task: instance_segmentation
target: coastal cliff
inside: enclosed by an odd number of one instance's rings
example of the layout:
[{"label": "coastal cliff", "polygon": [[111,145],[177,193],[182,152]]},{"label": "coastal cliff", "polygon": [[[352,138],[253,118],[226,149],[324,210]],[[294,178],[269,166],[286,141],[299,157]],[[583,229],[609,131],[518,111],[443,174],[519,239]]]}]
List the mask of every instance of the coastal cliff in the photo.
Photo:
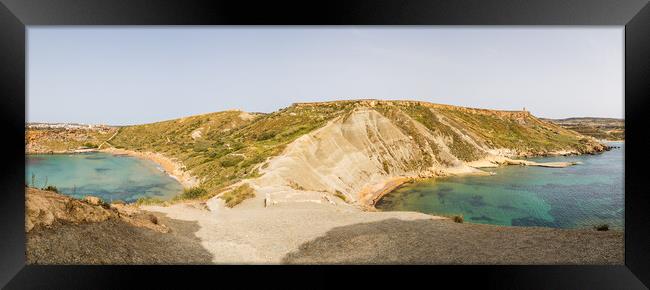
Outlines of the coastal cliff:
[{"label": "coastal cliff", "polygon": [[[542,121],[525,111],[493,111],[407,101],[368,101],[350,102],[355,105],[351,110],[331,120],[323,127],[302,136],[288,145],[280,155],[272,159],[259,170],[262,176],[249,182],[258,190],[274,200],[286,200],[298,191],[329,194],[337,196],[348,202],[355,202],[371,207],[381,195],[410,178],[424,178],[462,174],[486,174],[477,168],[511,164],[556,167],[568,166],[573,164],[543,164],[510,158],[546,155],[595,153],[607,150],[605,146],[593,139]],[[303,103],[294,105],[303,110],[313,110],[332,103]]]},{"label": "coastal cliff", "polygon": [[[460,174],[483,174],[479,168],[506,164],[539,165],[515,159],[536,156],[578,154],[593,154],[607,150],[606,146],[594,139],[537,118],[527,111],[503,111],[471,108],[412,101],[352,100],[314,103],[298,103],[269,114],[251,113],[233,110],[141,125],[127,126],[101,133],[103,149],[114,152],[115,148],[137,153],[141,156],[156,156],[169,159],[180,164],[174,171],[180,180],[193,180],[190,184],[206,188],[206,198],[222,194],[243,183],[248,183],[256,190],[258,199],[269,198],[277,203],[287,199],[302,200],[321,199],[371,205],[381,193],[410,178],[422,178]],[[548,166],[555,167],[571,164],[555,164]],[[48,150],[43,143],[40,150]]]}]

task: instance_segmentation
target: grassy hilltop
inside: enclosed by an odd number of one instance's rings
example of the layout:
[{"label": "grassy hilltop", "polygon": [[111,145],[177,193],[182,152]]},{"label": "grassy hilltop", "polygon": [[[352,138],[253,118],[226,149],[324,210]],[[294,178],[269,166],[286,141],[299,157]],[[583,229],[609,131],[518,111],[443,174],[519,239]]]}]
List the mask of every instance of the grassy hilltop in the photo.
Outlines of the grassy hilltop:
[{"label": "grassy hilltop", "polygon": [[551,119],[545,119],[545,121],[552,122],[567,129],[572,130],[584,135],[593,137],[602,140],[609,140],[616,141],[625,139],[624,119],[604,118],[583,117],[581,118]]},{"label": "grassy hilltop", "polygon": [[[281,154],[287,145],[302,136],[324,126],[336,118],[346,119],[358,108],[372,109],[387,118],[405,134],[418,144],[421,150],[434,153],[424,155],[418,166],[425,167],[435,163],[445,163],[446,158],[440,158],[435,154],[447,150],[460,161],[473,161],[485,157],[487,149],[505,149],[517,156],[542,155],[553,151],[571,150],[581,153],[592,152],[597,143],[592,139],[575,132],[541,120],[524,111],[499,111],[476,109],[409,101],[386,101],[361,100],[314,103],[299,103],[269,114],[250,114],[239,111],[226,111],[148,124],[122,127],[109,144],[115,147],[132,150],[157,152],[181,161],[192,174],[202,180],[201,186],[213,194],[223,188],[243,179],[257,177],[260,169],[269,158]],[[444,144],[433,142],[440,139]],[[373,133],[368,129],[369,139]]]},{"label": "grassy hilltop", "polygon": [[110,142],[113,146],[130,150],[159,152],[182,161],[186,168],[203,181],[202,186],[210,191],[229,185],[244,178],[256,177],[257,167],[269,157],[277,155],[282,152],[285,146],[297,138],[323,125],[329,120],[352,109],[352,104],[333,104],[311,109],[304,109],[292,106],[270,114],[250,114],[239,111],[226,111],[149,124],[125,127],[121,128],[119,133]]}]

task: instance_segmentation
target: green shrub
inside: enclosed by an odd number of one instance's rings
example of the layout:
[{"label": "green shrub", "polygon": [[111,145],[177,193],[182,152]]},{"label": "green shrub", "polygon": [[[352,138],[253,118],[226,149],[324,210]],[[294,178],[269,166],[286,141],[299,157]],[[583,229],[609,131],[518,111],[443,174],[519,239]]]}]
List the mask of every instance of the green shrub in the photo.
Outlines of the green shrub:
[{"label": "green shrub", "polygon": [[211,151],[207,153],[207,156],[212,159],[214,159],[219,157],[221,156],[219,156],[217,151]]},{"label": "green shrub", "polygon": [[98,148],[98,145],[90,142],[87,142],[83,144],[84,147],[91,148]]},{"label": "green shrub", "polygon": [[242,156],[238,155],[228,155],[221,158],[220,163],[222,167],[231,167],[236,165],[240,162],[244,160],[244,159]]},{"label": "green shrub", "polygon": [[212,143],[201,140],[202,141],[196,141],[194,145],[192,146],[192,150],[195,152],[204,152],[208,150],[211,146],[211,144]]},{"label": "green shrub", "polygon": [[158,219],[155,215],[151,214],[150,215],[149,213],[148,218],[153,224],[158,224]]},{"label": "green shrub", "polygon": [[226,206],[231,208],[240,203],[244,200],[250,198],[255,197],[255,193],[253,189],[247,184],[243,184],[237,188],[223,194],[221,197],[225,202]]},{"label": "green shrub", "polygon": [[390,172],[389,167],[390,169],[388,162],[385,160],[383,160],[382,163],[383,169],[386,174],[390,174]]},{"label": "green shrub", "polygon": [[253,156],[246,159],[241,165],[242,167],[246,167],[260,163],[266,159],[262,156],[257,154]]},{"label": "green shrub", "polygon": [[274,130],[268,130],[270,131],[265,131],[260,133],[256,138],[257,141],[261,141],[270,139],[276,136],[278,132]]},{"label": "green shrub", "polygon": [[180,199],[194,199],[207,195],[207,190],[203,188],[199,187],[193,187],[188,189],[184,189],[183,193],[181,194]]},{"label": "green shrub", "polygon": [[334,195],[342,200],[347,203],[348,202],[347,197],[347,196],[343,194],[343,193],[338,190],[336,190]]},{"label": "green shrub", "polygon": [[609,229],[609,228],[608,224],[601,224],[594,226],[594,229],[598,231],[608,231]]},{"label": "green shrub", "polygon": [[305,188],[294,181],[289,181],[289,184],[287,185],[293,189],[302,191],[306,190]]},{"label": "green shrub", "polygon": [[100,204],[99,204],[102,208],[106,209],[110,209],[110,204],[100,199]]},{"label": "green shrub", "polygon": [[135,203],[138,205],[158,205],[164,203],[164,201],[153,197],[142,197],[138,199],[137,199]]},{"label": "green shrub", "polygon": [[261,176],[261,175],[258,168],[256,168],[252,170],[245,175],[245,178],[257,178]]},{"label": "green shrub", "polygon": [[55,186],[49,185],[46,187],[42,188],[42,190],[50,191],[58,193],[60,193],[57,187]]}]

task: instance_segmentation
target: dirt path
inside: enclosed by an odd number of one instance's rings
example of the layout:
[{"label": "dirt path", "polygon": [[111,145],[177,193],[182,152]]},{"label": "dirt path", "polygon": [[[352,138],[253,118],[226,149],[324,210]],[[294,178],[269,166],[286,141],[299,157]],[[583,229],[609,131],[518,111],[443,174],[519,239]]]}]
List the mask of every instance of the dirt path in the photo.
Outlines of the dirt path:
[{"label": "dirt path", "polygon": [[544,228],[507,227],[473,224],[459,224],[446,219],[413,212],[364,212],[348,206],[336,206],[325,203],[319,204],[310,202],[278,204],[268,208],[258,206],[259,201],[247,200],[240,208],[230,209],[211,206],[213,211],[191,204],[179,204],[168,207],[149,206],[142,208],[169,218],[195,222],[199,228],[194,234],[203,248],[211,254],[213,263],[224,264],[255,264],[368,263],[391,264],[399,263],[438,264],[623,264],[623,233],[614,231],[600,232],[592,230],[567,230]]},{"label": "dirt path", "polygon": [[101,149],[104,144],[107,144],[107,142],[110,146],[110,142],[109,144],[108,142],[112,139],[118,134],[120,130],[118,128],[115,133],[110,137],[99,145],[97,149]]},{"label": "dirt path", "polygon": [[231,209],[220,207],[215,211],[211,211],[187,204],[178,204],[167,207],[153,206],[146,206],[141,208],[159,214],[163,214],[168,218],[196,222],[199,227],[195,234],[204,248],[214,256],[212,262],[222,264],[280,264],[286,254],[299,249],[301,244],[325,235],[329,231],[338,226],[352,225],[369,221],[378,221],[390,218],[397,218],[406,220],[425,219],[430,219],[431,216],[414,212],[404,213],[361,212],[349,207],[306,202],[302,203],[280,204],[267,208],[248,205],[244,205],[240,208]]}]

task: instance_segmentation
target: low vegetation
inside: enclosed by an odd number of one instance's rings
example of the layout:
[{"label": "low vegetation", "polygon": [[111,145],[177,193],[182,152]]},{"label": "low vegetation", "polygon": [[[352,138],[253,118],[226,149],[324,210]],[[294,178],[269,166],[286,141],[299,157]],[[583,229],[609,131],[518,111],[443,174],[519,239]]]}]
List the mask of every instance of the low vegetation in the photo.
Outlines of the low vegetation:
[{"label": "low vegetation", "polygon": [[547,121],[552,122],[562,127],[579,133],[588,136],[603,140],[625,140],[625,123],[623,119],[603,118],[568,118],[566,119],[544,119]]},{"label": "low vegetation", "polygon": [[165,202],[163,200],[153,197],[142,197],[138,199],[137,199],[135,203],[135,204],[140,205],[161,205]]},{"label": "low vegetation", "polygon": [[608,231],[609,229],[609,225],[607,224],[601,224],[594,226],[594,229],[598,231]]},{"label": "low vegetation", "polygon": [[293,181],[289,181],[288,185],[293,189],[302,191],[303,190],[307,190],[304,187]]},{"label": "low vegetation", "polygon": [[110,209],[110,203],[108,203],[100,199],[99,205],[103,208],[106,209]]},{"label": "low vegetation", "polygon": [[352,104],[333,104],[322,106],[294,105],[270,114],[250,114],[239,111],[228,111],[195,116],[149,124],[123,127],[111,141],[111,145],[129,150],[157,152],[181,161],[194,176],[205,181],[200,185],[209,192],[215,192],[244,179],[259,176],[258,167],[268,158],[280,154],[288,143],[305,134],[323,126],[326,122],[352,108]]},{"label": "low vegetation", "polygon": [[57,187],[52,185],[49,185],[43,188],[42,189],[42,190],[56,192],[56,193],[60,193]]},{"label": "low vegetation", "polygon": [[582,136],[574,132],[562,128],[550,123],[543,122],[531,115],[523,113],[510,117],[497,114],[483,113],[471,113],[460,110],[446,109],[437,110],[445,115],[450,117],[477,136],[486,141],[489,146],[495,148],[508,148],[523,151],[537,151],[544,152],[584,146],[581,142]]},{"label": "low vegetation", "polygon": [[158,219],[155,215],[151,214],[147,214],[149,215],[147,216],[150,222],[152,222],[152,223],[157,225],[159,223]]},{"label": "low vegetation", "polygon": [[83,148],[97,148],[102,143],[110,138],[118,129],[111,127],[101,127],[93,129],[64,129],[60,128],[42,129],[27,129],[25,133],[26,149],[28,153],[37,153],[60,152],[71,151]]},{"label": "low vegetation", "polygon": [[244,184],[230,191],[225,192],[221,197],[225,202],[226,206],[231,208],[240,203],[246,199],[250,198],[255,197],[255,192],[248,184]]},{"label": "low vegetation", "polygon": [[438,135],[451,140],[448,145],[451,151],[451,153],[459,159],[465,161],[473,161],[485,156],[485,153],[479,151],[473,146],[463,139],[458,133],[451,129],[451,127],[441,121],[440,116],[433,111],[432,109],[422,105],[413,105],[409,106],[403,106],[402,110],[407,114],[433,132]]},{"label": "low vegetation", "polygon": [[191,187],[193,188],[184,189],[183,193],[178,196],[177,196],[173,199],[177,200],[181,200],[196,199],[206,196],[209,192],[207,190],[201,187]]},{"label": "low vegetation", "polygon": [[348,200],[347,196],[340,192],[341,191],[336,190],[334,195],[342,200],[347,203],[348,201]]}]

